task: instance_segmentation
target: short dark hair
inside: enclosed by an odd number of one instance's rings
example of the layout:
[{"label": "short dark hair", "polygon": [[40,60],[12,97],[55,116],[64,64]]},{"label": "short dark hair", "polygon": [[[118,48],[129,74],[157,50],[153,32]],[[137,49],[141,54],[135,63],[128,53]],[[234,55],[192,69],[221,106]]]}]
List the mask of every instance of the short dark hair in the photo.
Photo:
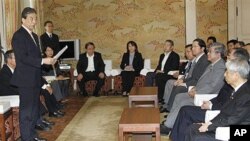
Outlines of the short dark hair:
[{"label": "short dark hair", "polygon": [[250,45],[250,43],[246,43],[245,46],[246,46]]},{"label": "short dark hair", "polygon": [[21,18],[22,18],[26,19],[28,14],[34,13],[37,14],[36,10],[35,9],[30,7],[25,7],[27,8],[24,8],[21,14]]},{"label": "short dark hair", "polygon": [[188,44],[184,46],[186,47],[184,48],[192,47],[192,44]]},{"label": "short dark hair", "polygon": [[12,54],[15,52],[13,50],[9,50],[5,52],[4,57],[5,63],[7,63],[7,60],[11,58],[12,58]]},{"label": "short dark hair", "polygon": [[129,53],[129,44],[130,44],[135,47],[135,52],[138,52],[138,47],[135,41],[130,41],[128,42],[127,43],[127,53]]},{"label": "short dark hair", "polygon": [[167,40],[164,42],[168,42],[172,45],[170,46],[174,46],[174,42],[171,40]]},{"label": "short dark hair", "polygon": [[209,40],[213,40],[213,42],[214,42],[218,41],[215,39],[217,38],[213,36],[209,36],[207,39],[207,42]]},{"label": "short dark hair", "polygon": [[207,55],[206,45],[205,41],[199,38],[195,38],[197,39],[193,40],[194,43],[195,41],[199,43],[197,44],[201,47],[199,48],[204,48],[205,55],[206,53]]},{"label": "short dark hair", "polygon": [[89,48],[87,47],[91,45],[95,48],[95,46],[93,42],[87,42],[85,45],[85,49]]},{"label": "short dark hair", "polygon": [[238,42],[241,47],[245,46],[245,43],[242,41],[238,41]]},{"label": "short dark hair", "polygon": [[51,21],[45,21],[44,24],[45,27],[48,23],[53,24],[53,22]]},{"label": "short dark hair", "polygon": [[237,59],[249,61],[249,54],[247,50],[243,48],[236,48],[232,49],[234,50],[233,56]]},{"label": "short dark hair", "polygon": [[199,38],[195,38],[197,39],[193,40],[194,43],[195,41],[199,43],[197,44],[202,48],[206,48],[206,44],[205,41]]},{"label": "short dark hair", "polygon": [[230,40],[227,42],[227,45],[231,43],[233,43],[235,45],[237,42],[238,44],[238,41],[234,39]]}]

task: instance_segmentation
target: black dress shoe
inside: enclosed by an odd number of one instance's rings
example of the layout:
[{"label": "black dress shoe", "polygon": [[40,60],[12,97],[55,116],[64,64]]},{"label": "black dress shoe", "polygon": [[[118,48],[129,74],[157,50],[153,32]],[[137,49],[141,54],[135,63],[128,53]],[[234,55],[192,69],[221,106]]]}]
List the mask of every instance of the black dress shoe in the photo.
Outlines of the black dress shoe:
[{"label": "black dress shoe", "polygon": [[49,113],[49,117],[57,117],[55,118],[63,117],[63,115],[56,112],[52,112],[54,113]]},{"label": "black dress shoe", "polygon": [[167,118],[168,115],[166,115],[168,114],[164,115],[164,118]]},{"label": "black dress shoe", "polygon": [[37,124],[36,126],[35,124],[35,129],[42,131],[49,131],[51,128],[48,126],[44,124]]},{"label": "black dress shoe", "polygon": [[84,97],[88,97],[88,93],[86,92],[80,92],[80,95]]},{"label": "black dress shoe", "polygon": [[51,122],[45,119],[44,120],[43,118],[42,123],[47,125],[50,126],[55,125],[55,123],[53,122]]},{"label": "black dress shoe", "polygon": [[65,113],[66,112],[63,112],[59,110],[58,109],[57,113],[63,115],[64,117]]},{"label": "black dress shoe", "polygon": [[160,127],[160,134],[163,135],[168,135],[171,130],[170,128],[166,127],[166,126],[161,124]]},{"label": "black dress shoe", "polygon": [[163,120],[161,123],[161,125],[165,125],[164,124],[166,120]]},{"label": "black dress shoe", "polygon": [[34,137],[34,141],[47,141],[47,139],[43,138],[36,137],[35,139]]},{"label": "black dress shoe", "polygon": [[161,110],[160,108],[160,113],[165,113],[163,112],[169,113],[169,112],[166,108],[162,108]]}]

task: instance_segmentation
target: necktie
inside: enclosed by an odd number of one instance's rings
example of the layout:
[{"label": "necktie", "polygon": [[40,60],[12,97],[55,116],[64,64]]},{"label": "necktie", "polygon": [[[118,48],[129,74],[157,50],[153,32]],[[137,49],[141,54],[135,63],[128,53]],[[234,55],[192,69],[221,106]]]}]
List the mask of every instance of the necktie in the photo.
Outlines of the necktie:
[{"label": "necktie", "polygon": [[192,65],[192,61],[190,61],[189,63],[188,61],[187,67],[185,71],[184,78],[186,78],[187,77]]},{"label": "necktie", "polygon": [[50,40],[52,38],[52,34],[50,34],[49,36]]},{"label": "necktie", "polygon": [[196,64],[196,61],[192,62],[191,68],[190,68],[186,77],[185,76],[186,79],[191,77]]}]

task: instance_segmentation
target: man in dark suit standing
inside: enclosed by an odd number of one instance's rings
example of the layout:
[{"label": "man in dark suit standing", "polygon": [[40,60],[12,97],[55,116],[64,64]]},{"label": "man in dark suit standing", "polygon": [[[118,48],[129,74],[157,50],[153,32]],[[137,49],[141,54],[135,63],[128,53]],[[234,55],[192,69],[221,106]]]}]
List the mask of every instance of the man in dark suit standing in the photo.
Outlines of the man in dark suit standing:
[{"label": "man in dark suit standing", "polygon": [[97,80],[97,82],[93,95],[97,97],[99,96],[99,91],[104,84],[104,80],[105,76],[104,69],[105,65],[103,60],[101,54],[97,52],[95,52],[95,47],[94,43],[90,42],[89,42],[85,44],[85,46],[86,52],[82,54],[79,56],[79,60],[77,64],[77,70],[78,74],[77,78],[79,87],[82,95],[84,96],[88,96],[88,95],[85,89],[85,83],[88,81],[93,80]]},{"label": "man in dark suit standing", "polygon": [[32,32],[37,22],[36,10],[27,6],[22,12],[21,20],[23,25],[14,33],[12,40],[12,45],[16,59],[16,68],[14,72],[13,76],[11,80],[11,84],[18,87],[18,91],[20,96],[20,107],[19,105],[20,113],[20,127],[21,137],[22,141],[32,141],[30,140],[42,141],[46,139],[39,138],[35,130],[35,125],[39,115],[39,98],[41,83],[41,64],[52,64],[56,61],[52,58],[41,58],[41,52],[39,47],[38,36]]},{"label": "man in dark suit standing", "polygon": [[170,79],[177,79],[170,75],[168,75],[169,70],[170,71],[179,70],[179,66],[180,58],[178,54],[173,51],[174,47],[174,42],[171,40],[166,40],[165,42],[164,49],[164,53],[160,55],[159,61],[157,67],[154,72],[148,73],[146,77],[146,84],[144,85],[148,86],[152,85],[154,78],[155,78],[156,85],[158,86],[158,98],[159,102],[163,102],[163,98],[164,90],[166,82]]},{"label": "man in dark suit standing", "polygon": [[46,21],[44,24],[45,29],[45,33],[40,36],[41,43],[42,47],[42,51],[44,52],[47,46],[48,48],[48,46],[51,47],[53,49],[55,56],[60,50],[59,39],[58,35],[54,34],[53,32],[54,26],[52,21]]},{"label": "man in dark suit standing", "polygon": [[4,55],[4,59],[6,64],[4,64],[0,72],[0,96],[15,95],[19,95],[18,92],[17,88],[13,86],[10,85],[10,81],[14,72],[14,70],[16,66],[15,58],[13,50],[8,50]]},{"label": "man in dark suit standing", "polygon": [[215,131],[217,127],[223,127],[233,125],[249,125],[250,123],[250,86],[249,88],[250,83],[247,80],[250,69],[248,62],[246,60],[242,60],[234,59],[235,60],[228,61],[226,64],[225,81],[233,87],[234,91],[231,95],[230,99],[223,105],[220,111],[220,112],[215,118],[208,122],[199,124],[192,124],[188,129],[186,132],[185,137],[185,141],[209,141],[216,140],[215,137]]}]

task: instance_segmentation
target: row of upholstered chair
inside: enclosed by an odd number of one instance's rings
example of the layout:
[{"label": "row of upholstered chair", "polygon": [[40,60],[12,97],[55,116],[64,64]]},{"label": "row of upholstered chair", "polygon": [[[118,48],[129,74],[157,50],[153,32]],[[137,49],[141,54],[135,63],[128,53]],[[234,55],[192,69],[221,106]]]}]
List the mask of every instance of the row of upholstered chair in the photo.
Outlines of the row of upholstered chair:
[{"label": "row of upholstered chair", "polygon": [[[117,69],[112,68],[112,60],[104,60],[105,66],[105,73],[107,77],[105,79],[105,83],[101,90],[102,95],[103,94],[107,94],[112,91],[113,92],[117,94],[117,93],[121,93],[122,89],[122,79],[120,75],[122,70],[119,68],[115,68]],[[144,87],[145,77],[148,72],[152,72],[155,70],[151,68],[151,60],[149,59],[144,59],[144,67],[141,71],[140,74],[141,75],[136,77],[134,83],[134,87]],[[85,88],[88,93],[92,93],[95,87],[96,82],[94,79],[93,81],[89,81],[85,84]],[[78,75],[76,70],[72,69],[71,70],[71,81],[75,90],[77,90],[76,77]],[[181,60],[181,62],[187,61],[185,60]]]}]

